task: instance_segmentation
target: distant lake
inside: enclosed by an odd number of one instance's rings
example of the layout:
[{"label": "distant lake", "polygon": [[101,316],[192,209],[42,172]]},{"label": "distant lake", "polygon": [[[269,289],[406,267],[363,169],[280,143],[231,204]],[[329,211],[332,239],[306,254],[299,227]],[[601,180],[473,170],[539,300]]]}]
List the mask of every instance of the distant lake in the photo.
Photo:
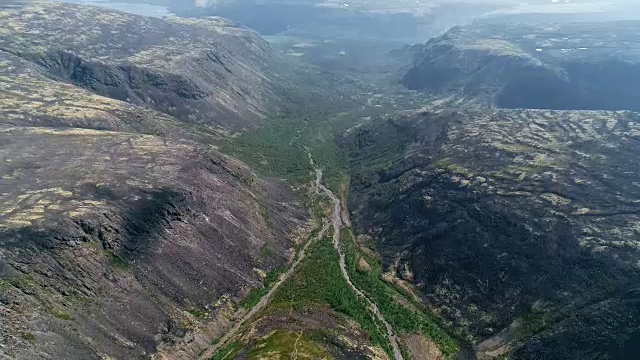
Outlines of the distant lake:
[{"label": "distant lake", "polygon": [[159,18],[173,15],[165,6],[142,3],[132,3],[107,0],[56,0],[54,1],[82,4],[99,6],[111,9],[125,12],[138,15],[157,17]]}]

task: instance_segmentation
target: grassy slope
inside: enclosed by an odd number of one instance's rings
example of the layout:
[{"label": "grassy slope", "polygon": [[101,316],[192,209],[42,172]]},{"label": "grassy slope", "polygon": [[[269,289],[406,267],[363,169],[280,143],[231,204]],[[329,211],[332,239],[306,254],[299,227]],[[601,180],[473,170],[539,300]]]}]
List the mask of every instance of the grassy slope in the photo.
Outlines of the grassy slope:
[{"label": "grassy slope", "polygon": [[[435,317],[424,310],[422,305],[415,302],[393,286],[383,280],[382,275],[382,268],[379,261],[361,252],[355,242],[353,235],[349,229],[344,229],[341,235],[342,243],[346,256],[347,269],[354,285],[364,292],[373,301],[377,304],[384,317],[398,333],[421,334],[435,342],[446,357],[451,358],[457,354],[460,349],[457,340],[446,331]],[[366,270],[358,268],[357,262],[362,257],[370,267]]]},{"label": "grassy slope", "polygon": [[[325,307],[329,307],[357,323],[361,329],[367,333],[371,344],[383,348],[387,353],[391,354],[391,349],[382,327],[367,308],[365,303],[353,292],[341,275],[338,263],[339,259],[338,255],[332,244],[331,234],[329,233],[308,248],[306,258],[295,273],[274,295],[272,301],[264,311],[263,315],[284,310],[289,311],[301,311],[307,309],[321,309]],[[257,358],[268,349],[275,350],[279,352],[285,351],[289,346],[291,341],[291,334],[283,331],[272,334],[265,339],[261,340],[249,350],[249,358]],[[225,359],[232,358],[245,348],[245,344],[237,343],[231,343],[219,351],[212,359]],[[300,351],[306,356],[315,354],[319,356],[324,353],[321,344],[322,340],[307,338]],[[250,295],[248,299],[259,298],[262,292],[258,290],[255,295]],[[313,335],[305,333],[307,337]]]},{"label": "grassy slope", "polygon": [[270,308],[274,309],[291,308],[295,310],[301,310],[308,307],[328,306],[354,320],[368,333],[372,344],[382,347],[385,351],[390,352],[390,347],[381,327],[362,300],[358,298],[342,277],[340,272],[338,255],[332,244],[331,236],[328,234],[310,249],[306,259],[294,276],[276,293]]}]

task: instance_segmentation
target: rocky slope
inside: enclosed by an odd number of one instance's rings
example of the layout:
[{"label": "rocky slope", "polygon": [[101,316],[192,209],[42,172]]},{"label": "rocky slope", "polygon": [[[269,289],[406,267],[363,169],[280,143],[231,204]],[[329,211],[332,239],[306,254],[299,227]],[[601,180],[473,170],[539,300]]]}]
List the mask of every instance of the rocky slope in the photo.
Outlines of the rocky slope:
[{"label": "rocky slope", "polygon": [[[528,359],[633,359],[639,355],[640,326],[638,221],[640,198],[636,157],[640,132],[639,118],[636,112],[498,109],[488,106],[473,106],[469,100],[491,105],[502,105],[495,100],[511,78],[505,75],[539,77],[538,68],[544,73],[558,70],[557,64],[538,64],[509,41],[482,36],[469,45],[480,53],[451,50],[458,55],[437,60],[456,71],[434,71],[443,86],[429,89],[435,97],[458,101],[458,111],[451,108],[455,101],[433,103],[423,111],[365,118],[339,138],[350,159],[351,184],[348,204],[358,241],[365,250],[371,245],[381,255],[382,265],[375,262],[377,256],[355,256],[353,279],[365,274],[408,289],[418,289],[423,302],[457,332],[455,351],[444,352],[447,343],[433,344],[438,336],[419,327],[417,341],[433,341],[413,354],[424,354],[429,347],[436,350],[433,358]],[[273,344],[296,344],[295,338],[317,345],[318,327],[341,322],[312,320],[307,328],[302,319],[314,319],[305,306],[295,307],[303,298],[313,298],[303,305],[331,304],[332,298],[312,286],[320,282],[324,291],[335,285],[324,281],[331,275],[329,260],[306,263],[326,270],[323,277],[308,268],[274,305],[276,309],[257,320],[255,327],[248,326],[239,347],[224,354],[251,357],[251,349],[272,349]],[[401,321],[391,321],[402,345],[411,345],[411,337],[406,336]],[[579,41],[594,41],[601,34],[594,30]],[[505,37],[519,31],[526,34],[532,27],[512,28]],[[621,42],[616,44],[623,54],[632,54]],[[524,57],[526,66],[510,66]],[[516,87],[508,95],[520,95],[523,90]],[[578,27],[574,35],[585,34],[585,27]],[[544,36],[535,31],[527,35],[535,38]],[[538,107],[552,107],[542,101]],[[370,287],[365,293],[376,295]],[[370,271],[373,263],[379,272]],[[486,59],[488,64],[475,67]],[[431,77],[424,84],[433,85]],[[581,102],[568,105],[582,107]]]},{"label": "rocky slope", "polygon": [[57,130],[46,128],[3,128],[3,152],[2,211],[0,238],[2,259],[1,280],[3,312],[2,333],[5,354],[18,358],[36,358],[45,354],[67,358],[99,358],[103,355],[131,358],[148,357],[162,344],[175,342],[215,317],[226,301],[235,301],[252,287],[261,285],[261,273],[287,262],[292,241],[289,234],[304,221],[304,213],[286,205],[294,200],[287,188],[259,180],[241,163],[197,144],[145,135],[86,130]]},{"label": "rocky slope", "polygon": [[422,110],[386,115],[362,122],[339,138],[351,162],[350,210],[355,229],[373,244],[392,273],[419,289],[425,301],[474,347],[475,358],[484,359],[632,359],[640,356],[640,301],[638,297],[640,266],[638,217],[640,210],[637,157],[640,135],[638,100],[638,22],[534,25],[489,24],[455,28],[421,46],[403,49],[416,57],[401,82],[432,99]]},{"label": "rocky slope", "polygon": [[[67,359],[148,358],[159,351],[175,358],[192,358],[218,336],[227,322],[227,311],[252,289],[261,286],[266,273],[291,261],[297,231],[306,228],[307,214],[298,195],[282,182],[262,180],[247,165],[216,150],[216,141],[232,132],[256,125],[263,113],[278,106],[269,86],[269,48],[257,35],[219,18],[194,21],[149,19],[91,7],[41,3],[0,11],[0,188],[0,357],[20,359],[63,358]],[[174,344],[189,344],[175,352]]]},{"label": "rocky slope", "polygon": [[638,85],[640,78],[640,65],[637,60],[640,48],[636,35],[640,32],[640,22],[615,22],[611,23],[587,23],[531,25],[481,25],[455,28],[425,44],[417,56],[414,64],[407,72],[402,81],[405,86],[411,89],[422,90],[441,97],[452,96],[456,98],[506,108],[535,108],[599,110],[639,110]]},{"label": "rocky slope", "polygon": [[172,116],[183,122],[205,124],[211,128],[237,130],[254,124],[269,108],[275,98],[271,88],[267,69],[271,59],[269,45],[254,32],[220,18],[207,18],[196,20],[173,18],[165,20],[144,17],[106,10],[102,8],[67,4],[46,3],[37,5],[32,3],[19,8],[10,8],[0,12],[0,17],[5,25],[0,37],[0,53],[3,57],[3,76],[15,76],[14,72],[24,67],[21,62],[38,66],[37,70],[27,70],[24,76],[30,81],[40,75],[58,81],[69,83],[103,96],[133,104],[145,106]]},{"label": "rocky slope", "polygon": [[631,359],[639,354],[640,302],[638,298],[640,263],[638,218],[640,214],[640,188],[637,181],[640,126],[638,114],[626,112],[591,112],[532,110],[501,110],[465,108],[457,110],[432,109],[378,120],[349,132],[342,141],[350,153],[353,171],[350,204],[354,224],[359,232],[370,237],[392,271],[419,288],[427,302],[473,343],[479,358],[548,359]]},{"label": "rocky slope", "polygon": [[489,24],[455,28],[420,47],[405,48],[416,57],[401,83],[432,98],[428,105],[420,110],[377,117],[351,129],[338,138],[351,159],[350,209],[356,230],[369,237],[390,271],[420,290],[425,301],[474,346],[475,356],[481,359],[631,359],[640,355],[639,244],[640,191],[636,158],[640,141],[638,103],[637,21],[593,24],[512,25]]}]

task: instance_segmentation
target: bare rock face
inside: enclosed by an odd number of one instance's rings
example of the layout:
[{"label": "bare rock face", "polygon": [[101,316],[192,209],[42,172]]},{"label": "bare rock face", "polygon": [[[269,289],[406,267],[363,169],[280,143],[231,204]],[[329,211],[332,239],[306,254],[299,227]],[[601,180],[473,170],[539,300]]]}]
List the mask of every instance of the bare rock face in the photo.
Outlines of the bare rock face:
[{"label": "bare rock face", "polygon": [[638,232],[640,188],[636,179],[640,171],[636,159],[640,126],[637,113],[539,110],[498,110],[482,108],[462,108],[458,111],[435,109],[378,121],[353,131],[344,140],[351,154],[353,174],[350,202],[353,223],[359,231],[371,235],[389,266],[398,260],[413,272],[413,282],[440,314],[476,345],[477,356],[488,359],[507,355],[514,359],[595,359],[605,356],[614,359],[628,359],[637,356],[640,337],[640,304],[638,300],[640,252]]},{"label": "bare rock face", "polygon": [[519,25],[484,25],[454,28],[445,34],[426,43],[416,57],[415,63],[407,72],[402,81],[407,88],[434,93],[441,96],[449,96],[504,108],[517,108],[603,110],[639,110],[638,85],[640,78],[640,66],[637,60],[640,48],[636,35],[640,29],[639,22],[621,23],[579,23],[563,25],[552,24],[547,26]]},{"label": "bare rock face", "polygon": [[0,11],[0,40],[0,355],[18,359],[62,358],[66,359],[149,358],[158,350],[189,341],[253,288],[261,286],[263,274],[290,261],[293,233],[306,223],[307,214],[298,196],[285,184],[260,178],[244,164],[215,150],[215,140],[255,123],[274,103],[264,71],[269,61],[269,48],[257,35],[219,18],[194,21],[150,19],[91,7],[54,4],[27,5]]}]

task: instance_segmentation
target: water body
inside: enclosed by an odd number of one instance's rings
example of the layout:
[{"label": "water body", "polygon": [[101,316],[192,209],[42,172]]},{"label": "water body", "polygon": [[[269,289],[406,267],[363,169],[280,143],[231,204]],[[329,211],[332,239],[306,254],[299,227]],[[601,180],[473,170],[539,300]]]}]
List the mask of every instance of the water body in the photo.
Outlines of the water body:
[{"label": "water body", "polygon": [[121,11],[133,14],[160,18],[168,16],[175,15],[165,6],[143,3],[132,3],[119,1],[103,0],[55,0],[53,1],[72,3],[90,5],[105,7],[106,8]]}]

